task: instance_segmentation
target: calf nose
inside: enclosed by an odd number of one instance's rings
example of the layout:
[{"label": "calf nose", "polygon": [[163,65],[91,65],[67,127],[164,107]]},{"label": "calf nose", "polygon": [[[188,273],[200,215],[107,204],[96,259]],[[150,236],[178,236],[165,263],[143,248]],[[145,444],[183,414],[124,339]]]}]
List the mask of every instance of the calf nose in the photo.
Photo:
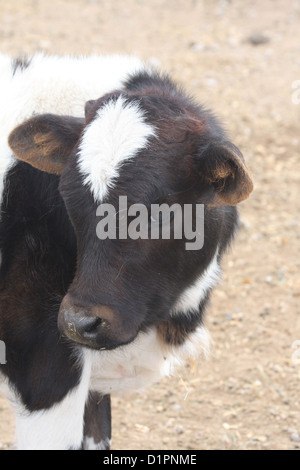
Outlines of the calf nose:
[{"label": "calf nose", "polygon": [[62,334],[77,343],[96,349],[112,349],[120,345],[128,342],[135,337],[136,333],[133,334],[132,331],[126,331],[122,326],[120,317],[113,309],[107,306],[84,306],[73,300],[68,293],[62,301],[58,318],[58,327]]},{"label": "calf nose", "polygon": [[99,318],[92,317],[79,313],[74,313],[74,311],[64,311],[59,317],[59,328],[62,333],[70,339],[76,342],[89,346],[93,348],[98,348],[99,346],[97,342],[98,334],[98,329],[103,321]]}]

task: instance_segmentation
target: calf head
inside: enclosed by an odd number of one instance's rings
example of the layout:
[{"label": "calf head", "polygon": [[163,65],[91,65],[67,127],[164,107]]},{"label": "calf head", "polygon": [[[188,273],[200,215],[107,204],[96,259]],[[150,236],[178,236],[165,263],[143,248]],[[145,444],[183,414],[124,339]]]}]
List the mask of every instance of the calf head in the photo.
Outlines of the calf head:
[{"label": "calf head", "polygon": [[[112,349],[132,341],[138,333],[169,319],[173,308],[183,292],[201,275],[217,252],[225,232],[226,216],[235,218],[235,209],[230,208],[247,197],[253,188],[241,153],[227,138],[213,116],[187,98],[166,78],[141,76],[130,79],[123,91],[116,91],[97,100],[86,102],[85,119],[47,114],[33,117],[13,130],[9,138],[9,143],[16,157],[43,171],[60,174],[60,191],[77,237],[77,270],[73,281],[61,304],[58,321],[60,330],[73,341],[95,349]],[[97,211],[100,204],[110,204],[118,211],[120,196],[127,197],[128,208],[137,203],[150,208],[154,204],[205,204],[204,245],[201,250],[189,251],[185,248],[186,239],[165,239],[108,237],[100,240],[97,236]],[[149,217],[148,226],[162,222]],[[196,227],[196,212],[193,211],[192,227]]]}]

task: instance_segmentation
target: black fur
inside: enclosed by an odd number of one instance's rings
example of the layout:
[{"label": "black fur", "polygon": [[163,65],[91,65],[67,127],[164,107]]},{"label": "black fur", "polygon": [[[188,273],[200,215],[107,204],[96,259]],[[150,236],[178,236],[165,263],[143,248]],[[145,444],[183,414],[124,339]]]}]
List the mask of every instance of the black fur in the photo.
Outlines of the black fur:
[{"label": "black fur", "polygon": [[27,164],[19,162],[8,174],[1,210],[2,214],[0,226],[0,248],[2,255],[0,275],[0,337],[6,343],[7,357],[7,364],[1,367],[1,371],[8,377],[21,397],[22,401],[28,410],[37,410],[51,407],[55,402],[59,402],[78,382],[81,370],[76,366],[71,347],[61,336],[57,329],[57,317],[60,303],[70,284],[74,274],[76,258],[76,242],[72,227],[68,219],[63,202],[57,190],[58,178],[38,171]]},{"label": "black fur", "polygon": [[[114,320],[108,319],[110,327],[93,347],[114,348],[131,340],[140,332],[156,325],[164,341],[175,346],[181,345],[202,322],[210,293],[201,301],[198,311],[177,313],[176,317],[171,315],[171,310],[182,293],[198,279],[212,261],[218,246],[220,259],[233,237],[238,221],[236,208],[229,206],[213,206],[214,196],[221,186],[213,186],[208,177],[205,159],[210,159],[210,171],[215,169],[214,144],[225,141],[226,137],[218,122],[210,112],[197,105],[166,77],[143,73],[132,77],[125,83],[123,89],[91,102],[86,107],[86,124],[91,123],[99,107],[123,94],[127,101],[137,102],[145,114],[147,122],[157,127],[157,138],[152,138],[148,147],[140,151],[134,159],[122,165],[117,183],[103,202],[111,203],[117,208],[119,195],[127,195],[129,204],[142,203],[149,207],[152,203],[187,204],[205,203],[205,240],[203,249],[196,251],[185,251],[185,240],[99,240],[96,235],[96,212],[97,206],[77,167],[77,148],[73,149],[77,134],[80,138],[82,124],[76,121],[70,141],[70,156],[61,177],[44,173],[24,163],[19,163],[11,169],[7,177],[1,210],[0,239],[2,262],[0,273],[0,339],[5,341],[7,349],[7,365],[0,365],[0,371],[7,376],[27,409],[33,411],[49,408],[61,400],[80,380],[81,372],[73,343],[61,336],[57,327],[57,319],[61,303],[67,293],[74,304],[89,316],[100,306],[107,306],[106,314],[113,312]],[[104,398],[105,407],[97,407],[99,395],[92,395],[86,409],[86,436],[95,428],[95,417],[91,418],[91,410],[101,417],[103,429],[93,435],[99,439],[110,436],[110,412],[109,397]],[[57,122],[57,131],[64,142],[63,133],[68,131],[61,116]],[[56,120],[51,116],[51,134],[56,135]],[[16,62],[14,69],[25,67],[27,62]],[[48,126],[48,117],[44,115],[44,120]]]},{"label": "black fur", "polygon": [[18,71],[22,71],[29,67],[30,63],[31,63],[31,59],[26,57],[23,57],[19,58],[13,59],[12,64],[12,75],[14,76]]}]

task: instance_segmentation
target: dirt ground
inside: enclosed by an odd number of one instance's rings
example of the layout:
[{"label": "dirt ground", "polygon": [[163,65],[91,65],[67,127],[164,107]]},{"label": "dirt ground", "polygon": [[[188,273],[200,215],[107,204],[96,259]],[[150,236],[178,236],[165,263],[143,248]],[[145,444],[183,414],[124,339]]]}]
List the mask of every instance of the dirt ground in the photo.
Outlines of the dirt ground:
[{"label": "dirt ground", "polygon": [[[20,0],[16,2],[1,0],[0,5],[0,51],[16,55],[36,52],[84,54],[91,53],[134,53],[169,72],[203,103],[214,110],[223,120],[233,140],[245,155],[255,183],[255,191],[250,199],[240,205],[242,228],[231,251],[223,261],[223,279],[213,296],[206,322],[214,343],[210,360],[179,370],[174,378],[165,380],[142,394],[113,399],[113,449],[300,449],[300,362],[297,358],[297,340],[300,347],[300,237],[299,224],[300,202],[300,170],[299,147],[300,95],[291,85],[300,78],[300,0],[113,0]],[[14,428],[12,415],[5,401],[0,398],[0,449],[12,449]]]}]

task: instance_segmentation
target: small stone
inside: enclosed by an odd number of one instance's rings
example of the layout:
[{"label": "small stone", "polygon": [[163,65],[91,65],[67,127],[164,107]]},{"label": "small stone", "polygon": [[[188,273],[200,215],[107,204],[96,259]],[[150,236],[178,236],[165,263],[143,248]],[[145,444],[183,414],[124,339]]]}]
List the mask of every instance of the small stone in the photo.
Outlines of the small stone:
[{"label": "small stone", "polygon": [[214,87],[218,85],[218,81],[214,78],[206,78],[205,80],[205,84],[210,87]]},{"label": "small stone", "polygon": [[258,436],[257,435],[256,440],[263,443],[267,442],[267,437],[265,436]]},{"label": "small stone", "polygon": [[270,41],[270,38],[266,35],[262,33],[258,32],[254,32],[256,33],[252,33],[247,39],[248,40],[246,41],[255,46],[267,43]]},{"label": "small stone", "polygon": [[205,46],[204,44],[198,43],[191,43],[190,46],[191,49],[196,52],[204,51],[206,47]]},{"label": "small stone", "polygon": [[144,425],[138,424],[136,424],[135,427],[137,430],[138,431],[142,433],[148,433],[149,431],[149,427]]},{"label": "small stone", "polygon": [[300,437],[298,433],[297,432],[293,432],[290,437],[291,441],[295,442],[296,443],[300,443]]},{"label": "small stone", "polygon": [[221,438],[221,442],[226,444],[230,444],[231,442],[231,440],[227,434],[224,434]]},{"label": "small stone", "polygon": [[270,310],[267,308],[266,308],[258,314],[260,315],[258,316],[264,317],[269,315],[270,314]]},{"label": "small stone", "polygon": [[174,433],[176,434],[180,434],[179,435],[184,433],[184,429],[183,426],[179,425],[177,425],[174,429]]}]

